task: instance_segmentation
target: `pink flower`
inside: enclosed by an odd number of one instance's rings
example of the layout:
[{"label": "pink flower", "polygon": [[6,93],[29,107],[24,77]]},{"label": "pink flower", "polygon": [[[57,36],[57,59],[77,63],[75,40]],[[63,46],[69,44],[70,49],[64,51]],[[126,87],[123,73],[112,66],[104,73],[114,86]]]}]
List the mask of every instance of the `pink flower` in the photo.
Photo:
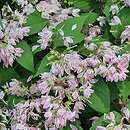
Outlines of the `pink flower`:
[{"label": "pink flower", "polygon": [[116,16],[115,15],[111,21],[110,25],[119,25],[120,24],[121,26],[121,21],[119,17]]},{"label": "pink flower", "polygon": [[28,127],[28,130],[38,130],[39,128],[32,127]]},{"label": "pink flower", "polygon": [[90,43],[87,48],[87,50],[92,51],[94,51],[96,49],[96,45],[94,43]]},{"label": "pink flower", "polygon": [[51,30],[46,28],[42,30],[43,31],[38,33],[38,34],[40,37],[40,39],[36,42],[41,43],[41,47],[42,49],[46,49],[46,48],[48,45],[48,43],[53,34],[51,33],[53,32],[49,31]]},{"label": "pink flower", "polygon": [[112,16],[113,15],[119,12],[119,9],[117,5],[116,4],[112,4],[110,8],[110,12],[112,12]]},{"label": "pink flower", "polygon": [[70,128],[73,130],[77,130],[79,129],[75,126],[70,124]]},{"label": "pink flower", "polygon": [[108,130],[106,128],[102,126],[99,126],[95,129],[98,130]]},{"label": "pink flower", "polygon": [[125,116],[128,120],[130,117],[130,112],[128,108],[125,107],[120,110],[125,114]]},{"label": "pink flower", "polygon": [[118,125],[119,126],[115,126],[114,129],[115,130],[122,130],[122,126]]},{"label": "pink flower", "polygon": [[51,71],[56,77],[59,73],[62,77],[63,74],[62,69],[59,64],[53,64],[51,68]]},{"label": "pink flower", "polygon": [[65,110],[63,109],[59,109],[57,113],[61,116],[63,116],[65,114]]},{"label": "pink flower", "polygon": [[36,9],[40,12],[44,11],[47,7],[48,6],[47,2],[43,1],[39,1],[41,2],[38,4],[37,3]]},{"label": "pink flower", "polygon": [[125,4],[130,7],[130,0],[124,0]]},{"label": "pink flower", "polygon": [[126,29],[122,32],[121,37],[121,43],[123,43],[127,38],[129,42],[130,40],[130,26],[126,26]]},{"label": "pink flower", "polygon": [[64,44],[64,46],[68,47],[70,43],[73,43],[74,42],[72,38],[68,36],[69,37],[65,37]]},{"label": "pink flower", "polygon": [[70,87],[75,88],[78,86],[77,82],[74,80],[68,80],[67,82]]},{"label": "pink flower", "polygon": [[105,118],[113,122],[115,122],[115,116],[113,112],[112,113],[111,111],[109,115],[105,115]]},{"label": "pink flower", "polygon": [[3,99],[5,95],[5,94],[2,90],[0,93],[0,99]]},{"label": "pink flower", "polygon": [[49,91],[48,87],[48,83],[45,81],[44,81],[38,84],[39,91],[40,89],[41,94],[44,94],[48,92]]},{"label": "pink flower", "polygon": [[47,118],[51,117],[52,115],[52,113],[50,112],[45,112],[44,117]]},{"label": "pink flower", "polygon": [[77,91],[76,91],[72,93],[72,96],[75,101],[79,96]]},{"label": "pink flower", "polygon": [[25,52],[20,48],[15,48],[15,56],[21,57],[23,52]]},{"label": "pink flower", "polygon": [[127,69],[129,65],[127,60],[123,58],[120,58],[118,63],[117,67],[122,70],[126,70]]}]

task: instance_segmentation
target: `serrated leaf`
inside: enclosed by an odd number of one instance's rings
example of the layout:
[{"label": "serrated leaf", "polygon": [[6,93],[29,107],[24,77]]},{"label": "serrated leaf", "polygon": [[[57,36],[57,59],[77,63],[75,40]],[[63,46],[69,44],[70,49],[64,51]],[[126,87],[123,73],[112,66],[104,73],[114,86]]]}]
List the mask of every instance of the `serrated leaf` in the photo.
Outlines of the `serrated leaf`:
[{"label": "serrated leaf", "polygon": [[19,47],[23,49],[24,51],[21,57],[18,57],[16,60],[18,63],[26,69],[32,72],[34,72],[34,65],[33,58],[33,54],[28,44],[23,40],[21,41],[17,44],[17,47]]},{"label": "serrated leaf", "polygon": [[109,89],[106,83],[105,83],[99,76],[98,81],[96,84],[95,83],[93,88],[94,92],[89,99],[89,101],[92,103],[86,103],[95,110],[102,113],[108,113],[110,110],[110,94]]}]

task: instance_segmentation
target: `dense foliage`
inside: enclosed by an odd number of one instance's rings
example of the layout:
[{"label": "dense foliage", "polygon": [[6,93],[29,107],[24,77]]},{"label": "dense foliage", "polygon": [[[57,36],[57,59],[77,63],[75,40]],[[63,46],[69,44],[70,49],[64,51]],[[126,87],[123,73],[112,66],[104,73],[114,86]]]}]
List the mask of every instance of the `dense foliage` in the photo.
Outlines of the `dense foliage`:
[{"label": "dense foliage", "polygon": [[9,1],[2,1],[1,5],[0,28],[0,130],[130,130],[130,66],[129,68],[130,59],[130,0],[39,0],[11,0]]}]

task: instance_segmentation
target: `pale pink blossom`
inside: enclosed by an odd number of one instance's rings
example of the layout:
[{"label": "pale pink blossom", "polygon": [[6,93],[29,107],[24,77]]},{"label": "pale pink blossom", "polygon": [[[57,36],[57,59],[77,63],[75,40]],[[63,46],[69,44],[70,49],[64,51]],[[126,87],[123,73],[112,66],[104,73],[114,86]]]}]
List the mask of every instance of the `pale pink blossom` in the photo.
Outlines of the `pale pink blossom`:
[{"label": "pale pink blossom", "polygon": [[70,124],[70,128],[73,130],[77,130],[79,129],[75,126]]},{"label": "pale pink blossom", "polygon": [[121,25],[121,21],[119,17],[118,16],[114,16],[112,20],[111,21],[110,25]]}]

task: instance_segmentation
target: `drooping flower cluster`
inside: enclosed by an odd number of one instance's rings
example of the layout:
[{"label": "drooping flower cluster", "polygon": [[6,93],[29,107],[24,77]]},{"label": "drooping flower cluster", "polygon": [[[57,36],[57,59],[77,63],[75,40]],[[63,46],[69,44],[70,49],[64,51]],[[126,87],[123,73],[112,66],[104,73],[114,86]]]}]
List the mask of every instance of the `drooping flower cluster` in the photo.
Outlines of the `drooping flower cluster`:
[{"label": "drooping flower cluster", "polygon": [[110,42],[102,42],[99,48],[97,46],[97,45],[91,42],[92,38],[92,35],[91,35],[85,39],[85,46],[87,50],[92,51],[96,50],[97,47],[98,48],[97,51],[95,52],[94,53],[92,58],[96,59],[98,64],[97,65],[94,69],[96,74],[100,74],[99,75],[106,78],[106,81],[111,81],[111,82],[115,81],[116,82],[125,80],[127,77],[129,63],[130,59],[130,55],[128,54],[118,55],[121,49],[120,47],[116,46],[110,44]]},{"label": "drooping flower cluster", "polygon": [[12,78],[12,83],[11,81],[8,85],[7,83],[7,88],[10,94],[11,93],[12,95],[23,96],[28,95],[27,90],[27,89],[22,83],[22,82],[17,81],[19,80],[13,79]]},{"label": "drooping flower cluster", "polygon": [[[120,50],[119,46],[113,46],[108,42],[103,42],[99,47],[95,45],[94,49],[90,49],[89,45],[85,48],[92,52],[87,58],[84,58],[75,52],[68,53],[66,52],[62,54],[58,54],[59,60],[53,61],[52,66],[50,72],[44,72],[40,77],[42,78],[35,84],[31,85],[29,92],[31,97],[33,96],[34,98],[25,102],[18,103],[16,106],[16,114],[14,117],[15,122],[13,122],[15,126],[19,123],[25,127],[28,123],[30,118],[34,120],[38,120],[40,118],[44,118],[46,122],[44,122],[46,130],[49,128],[52,129],[58,129],[67,125],[67,121],[75,122],[74,121],[79,118],[80,110],[84,110],[84,101],[88,101],[90,96],[94,92],[92,87],[97,81],[94,76],[100,75],[102,77],[106,78],[107,81],[122,81],[126,79],[128,71],[128,66],[130,58],[129,54],[125,54],[121,56],[117,56]],[[9,90],[12,94],[19,95],[21,94],[25,95],[27,94],[25,89],[23,90],[20,86],[20,84],[17,80],[13,80],[13,82],[9,83]],[[54,52],[57,53],[59,52]]]},{"label": "drooping flower cluster", "polygon": [[23,25],[26,21],[26,17],[23,14],[16,11],[13,14],[12,12],[12,16],[9,17],[5,15],[8,15],[6,14],[13,11],[9,8],[11,7],[4,7],[3,10],[3,16],[2,25],[0,25],[0,62],[3,62],[3,66],[8,67],[13,65],[13,63],[16,58],[17,57],[21,57],[21,56],[23,52],[23,50],[21,48],[17,47],[15,47],[17,42],[19,42],[19,40],[21,40],[26,36],[28,36],[29,31],[30,33],[30,28],[28,27],[22,27],[22,23]]},{"label": "drooping flower cluster", "polygon": [[[119,54],[122,48],[107,41],[103,42],[106,37],[115,43],[117,39],[113,37],[110,38],[111,35],[109,31],[110,26],[118,26],[123,28],[123,20],[118,17],[118,12],[126,6],[130,6],[129,0],[121,0],[126,5],[122,6],[122,3],[118,3],[114,2],[109,8],[106,3],[105,11],[101,12],[102,8],[99,12],[93,7],[93,3],[82,1],[83,4],[87,4],[89,8],[94,8],[90,11],[84,13],[85,9],[79,6],[82,10],[76,8],[76,2],[73,3],[71,8],[68,3],[65,3],[61,0],[15,0],[20,8],[20,11],[16,10],[14,11],[8,6],[4,6],[2,9],[2,24],[0,26],[0,62],[6,67],[12,66],[14,61],[17,57],[21,57],[24,52],[21,48],[17,47],[17,43],[25,37],[29,35],[30,27],[25,27],[26,18],[35,11],[40,14],[41,12],[41,17],[48,20],[48,24],[43,29],[39,28],[43,31],[34,34],[25,39],[29,47],[32,47],[33,52],[39,45],[44,51],[48,46],[48,50],[37,53],[39,57],[34,60],[33,66],[35,66],[34,70],[38,72],[42,68],[41,65],[51,65],[51,69],[47,72],[42,73],[39,80],[37,76],[36,78],[35,72],[30,72],[26,70],[27,74],[25,77],[20,73],[21,78],[20,81],[16,79],[12,79],[11,82],[2,87],[0,93],[0,106],[3,105],[0,109],[0,124],[0,129],[5,130],[40,130],[44,129],[49,130],[58,130],[69,124],[69,127],[73,130],[78,130],[78,127],[71,125],[75,122],[80,119],[81,110],[85,110],[86,102],[91,103],[89,100],[94,91],[94,87],[98,81],[95,77],[102,77],[106,82],[107,87],[107,81],[112,82],[124,81],[128,76],[129,68],[130,54]],[[84,39],[81,39],[80,43],[76,43],[75,37],[71,36],[71,32],[67,35],[63,30],[64,24],[58,31],[56,26],[65,20],[76,17],[81,13],[81,16],[89,14],[88,12],[92,13],[92,20],[95,16],[95,22],[87,17],[84,23],[84,29],[78,31],[79,33],[83,32],[86,36],[84,46],[83,45]],[[120,123],[116,123],[116,115],[111,112],[109,116],[105,114],[104,118],[111,122],[106,126],[98,126],[96,130],[125,130],[130,129],[122,120],[126,119],[128,122],[130,117],[130,112],[126,106],[121,109],[123,116]],[[126,26],[121,35],[122,43],[127,40],[130,41],[129,30],[130,32],[130,26]],[[60,38],[59,39],[63,41],[63,45],[67,47],[66,51],[64,47],[56,47],[57,41],[53,35],[56,30]],[[80,26],[75,22],[70,30],[73,31]],[[21,80],[26,80],[26,78],[29,74],[32,75],[28,78],[25,87]],[[35,51],[32,55],[31,51],[27,56],[35,58]],[[98,43],[93,42],[93,37],[98,39]],[[20,72],[24,71],[24,67],[28,69],[24,64]],[[41,44],[33,46],[34,41]],[[13,69],[19,72],[16,65]],[[96,3],[102,3],[102,1],[95,0]],[[14,98],[12,102],[10,102],[10,97]],[[41,57],[50,51],[47,56]],[[99,118],[98,117],[94,117],[95,121]],[[74,42],[75,46],[70,47]],[[45,64],[41,63],[46,59]],[[38,18],[42,20],[39,14]],[[39,61],[42,57],[43,61]],[[105,16],[98,16],[102,14]],[[64,50],[60,55],[62,49]],[[90,19],[91,22],[87,23]],[[97,26],[97,20],[99,23]],[[110,23],[110,18],[112,18]],[[59,51],[52,50],[54,49]]]},{"label": "drooping flower cluster", "polygon": [[[75,52],[71,53],[73,54],[65,54],[61,56],[61,60],[53,63],[50,72],[46,72],[41,75],[41,79],[35,84],[30,87],[30,93],[34,94],[34,98],[35,96],[40,94],[41,96],[36,99],[29,100],[24,103],[20,103],[16,105],[17,111],[15,117],[14,117],[17,122],[13,124],[16,125],[17,123],[26,124],[29,120],[30,117],[34,120],[38,120],[39,116],[41,118],[45,118],[45,127],[46,129],[50,128],[55,129],[66,126],[68,120],[72,122],[79,118],[79,116],[80,110],[84,110],[84,101],[88,100],[91,95],[93,92],[92,88],[92,84],[96,82],[94,78],[94,73],[91,67],[95,65],[94,61],[89,60],[91,59],[82,60],[80,56]],[[15,86],[9,88],[11,93],[17,95],[19,94],[15,93],[18,89],[17,86],[19,86],[18,83],[11,82],[9,86]],[[37,111],[37,113],[34,112],[34,107]],[[44,116],[42,117],[42,113],[44,113]],[[17,88],[17,89],[11,89],[13,88]]]}]

